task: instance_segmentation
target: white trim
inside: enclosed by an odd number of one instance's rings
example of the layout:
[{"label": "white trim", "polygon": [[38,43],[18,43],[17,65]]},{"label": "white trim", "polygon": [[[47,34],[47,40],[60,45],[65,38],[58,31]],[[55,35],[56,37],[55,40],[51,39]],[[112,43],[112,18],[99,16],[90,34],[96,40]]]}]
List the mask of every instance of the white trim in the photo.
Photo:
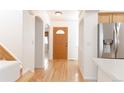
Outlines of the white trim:
[{"label": "white trim", "polygon": [[23,75],[29,71],[31,70],[28,69],[23,69],[22,75],[23,73]]},{"label": "white trim", "polygon": [[84,80],[88,80],[97,81],[96,77],[89,77],[87,76],[82,78],[84,78]]},{"label": "white trim", "polygon": [[75,58],[68,58],[68,60],[73,60],[77,61],[79,59]]},{"label": "white trim", "polygon": [[23,75],[27,73],[27,72],[31,72],[34,73],[34,70],[27,69],[23,69],[23,74],[22,72]]}]

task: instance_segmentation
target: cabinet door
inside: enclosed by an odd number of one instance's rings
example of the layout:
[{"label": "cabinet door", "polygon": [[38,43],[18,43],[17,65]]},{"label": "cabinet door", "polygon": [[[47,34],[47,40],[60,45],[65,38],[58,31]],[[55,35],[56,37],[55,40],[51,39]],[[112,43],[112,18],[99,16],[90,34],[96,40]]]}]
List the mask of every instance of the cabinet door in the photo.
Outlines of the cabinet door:
[{"label": "cabinet door", "polygon": [[99,13],[98,18],[99,23],[112,23],[112,14],[104,13]]},{"label": "cabinet door", "polygon": [[118,13],[116,14],[117,13],[113,14],[113,23],[115,23],[119,22],[124,23],[124,13]]}]

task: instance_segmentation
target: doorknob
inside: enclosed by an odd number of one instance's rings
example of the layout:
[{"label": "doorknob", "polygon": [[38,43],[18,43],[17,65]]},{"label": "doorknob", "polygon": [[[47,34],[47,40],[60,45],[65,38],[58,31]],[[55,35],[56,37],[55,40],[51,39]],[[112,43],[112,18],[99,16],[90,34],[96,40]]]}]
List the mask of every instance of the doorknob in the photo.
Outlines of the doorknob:
[{"label": "doorknob", "polygon": [[66,43],[66,48],[67,46],[67,41]]}]

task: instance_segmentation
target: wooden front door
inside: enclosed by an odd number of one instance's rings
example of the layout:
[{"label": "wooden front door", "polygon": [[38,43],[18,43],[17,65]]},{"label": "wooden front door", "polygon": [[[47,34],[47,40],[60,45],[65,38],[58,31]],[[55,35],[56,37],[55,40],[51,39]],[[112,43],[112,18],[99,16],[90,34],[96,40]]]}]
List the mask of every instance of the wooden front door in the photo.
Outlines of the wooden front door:
[{"label": "wooden front door", "polygon": [[67,56],[68,52],[67,54],[68,50],[68,28],[66,27],[53,27],[53,59],[67,59]]}]

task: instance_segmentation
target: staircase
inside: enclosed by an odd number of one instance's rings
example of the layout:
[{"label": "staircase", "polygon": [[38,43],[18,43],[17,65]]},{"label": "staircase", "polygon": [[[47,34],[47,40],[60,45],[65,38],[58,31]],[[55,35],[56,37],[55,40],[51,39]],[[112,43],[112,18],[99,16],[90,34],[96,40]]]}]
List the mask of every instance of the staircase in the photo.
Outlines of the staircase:
[{"label": "staircase", "polygon": [[15,58],[4,48],[0,45],[0,60],[15,61]]}]

